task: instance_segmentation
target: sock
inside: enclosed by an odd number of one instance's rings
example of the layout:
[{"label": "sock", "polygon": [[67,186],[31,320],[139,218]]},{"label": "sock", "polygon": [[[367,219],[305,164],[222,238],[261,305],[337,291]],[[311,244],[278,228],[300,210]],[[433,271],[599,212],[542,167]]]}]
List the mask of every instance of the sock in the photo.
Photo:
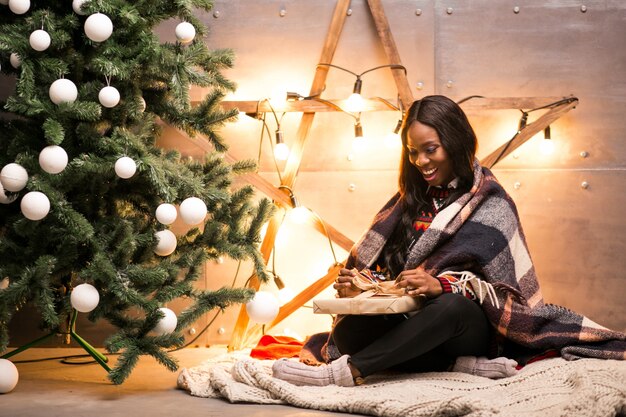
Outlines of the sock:
[{"label": "sock", "polygon": [[505,357],[501,357],[490,359],[483,357],[465,356],[457,358],[452,371],[472,374],[493,379],[497,379],[515,375],[519,371],[516,369],[517,363],[515,360],[509,359]]},{"label": "sock", "polygon": [[273,366],[273,376],[299,386],[311,385],[318,386],[334,385],[343,386],[354,386],[355,384],[348,363],[349,355],[343,355],[343,356],[327,365],[316,366],[312,366],[299,362],[287,359],[281,359],[276,361]]}]

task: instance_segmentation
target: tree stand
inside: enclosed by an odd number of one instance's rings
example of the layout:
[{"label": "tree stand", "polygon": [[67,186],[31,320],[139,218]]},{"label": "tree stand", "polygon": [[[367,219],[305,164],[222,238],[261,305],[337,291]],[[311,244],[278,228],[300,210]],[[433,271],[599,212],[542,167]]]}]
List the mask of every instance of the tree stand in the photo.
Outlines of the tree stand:
[{"label": "tree stand", "polygon": [[58,331],[53,331],[18,348],[0,357],[3,359],[7,359],[39,344],[51,337],[60,333],[65,334],[68,339],[66,343],[69,344],[69,338],[73,339],[99,364],[110,374],[111,370],[107,364],[108,358],[99,352],[75,332],[75,326],[78,314],[77,310],[73,309],[72,315],[68,327],[69,329],[67,333],[63,333]]}]

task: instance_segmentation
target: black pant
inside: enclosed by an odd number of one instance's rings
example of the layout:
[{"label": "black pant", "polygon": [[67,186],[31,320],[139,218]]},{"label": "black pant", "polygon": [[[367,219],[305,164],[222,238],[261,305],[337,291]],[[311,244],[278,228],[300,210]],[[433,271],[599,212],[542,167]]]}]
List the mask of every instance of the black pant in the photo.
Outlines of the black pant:
[{"label": "black pant", "polygon": [[480,306],[473,301],[461,295],[445,293],[436,298],[426,301],[422,309],[410,318],[402,314],[386,315],[349,315],[339,318],[332,331],[333,341],[341,353],[351,355],[350,362],[365,376],[384,370],[393,369],[408,372],[446,371],[458,356],[483,356],[487,352],[489,336],[489,327],[488,322]]}]

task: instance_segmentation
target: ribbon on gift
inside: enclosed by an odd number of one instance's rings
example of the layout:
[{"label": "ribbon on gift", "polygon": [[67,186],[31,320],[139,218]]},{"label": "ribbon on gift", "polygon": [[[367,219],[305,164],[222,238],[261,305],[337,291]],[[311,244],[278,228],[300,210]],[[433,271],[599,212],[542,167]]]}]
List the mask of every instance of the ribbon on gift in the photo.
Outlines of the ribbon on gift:
[{"label": "ribbon on gift", "polygon": [[352,298],[365,298],[375,296],[390,296],[395,297],[400,296],[404,296],[405,292],[404,288],[398,287],[396,281],[383,281],[376,279],[370,274],[366,273],[370,271],[359,271],[355,269],[351,269],[355,274],[352,280],[352,285],[363,291],[363,292]]}]

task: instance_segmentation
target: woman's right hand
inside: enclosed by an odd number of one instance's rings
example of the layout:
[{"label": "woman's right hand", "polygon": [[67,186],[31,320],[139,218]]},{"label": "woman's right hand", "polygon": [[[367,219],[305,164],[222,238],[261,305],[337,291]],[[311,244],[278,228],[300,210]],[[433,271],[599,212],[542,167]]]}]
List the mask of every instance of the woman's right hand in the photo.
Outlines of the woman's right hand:
[{"label": "woman's right hand", "polygon": [[356,273],[346,268],[342,268],[339,273],[338,277],[336,278],[335,283],[332,287],[337,291],[339,298],[349,297],[353,297],[357,295],[362,292],[359,288],[353,285],[352,280]]}]

